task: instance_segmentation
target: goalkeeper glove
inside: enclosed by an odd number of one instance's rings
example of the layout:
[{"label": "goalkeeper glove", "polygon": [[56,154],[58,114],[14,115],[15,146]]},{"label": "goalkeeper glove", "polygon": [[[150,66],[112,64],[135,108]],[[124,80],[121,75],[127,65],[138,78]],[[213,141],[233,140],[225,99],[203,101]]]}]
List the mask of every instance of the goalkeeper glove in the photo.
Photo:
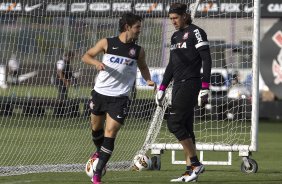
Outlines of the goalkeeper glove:
[{"label": "goalkeeper glove", "polygon": [[204,88],[200,90],[198,97],[198,106],[202,107],[203,106],[204,106],[209,103],[210,103],[211,95],[210,91],[208,87],[209,85],[208,83],[204,83],[203,85],[202,83],[202,88]]},{"label": "goalkeeper glove", "polygon": [[163,101],[165,96],[165,91],[166,87],[162,85],[161,85],[159,89],[156,94],[155,99],[156,103],[158,106],[162,106],[163,105]]}]

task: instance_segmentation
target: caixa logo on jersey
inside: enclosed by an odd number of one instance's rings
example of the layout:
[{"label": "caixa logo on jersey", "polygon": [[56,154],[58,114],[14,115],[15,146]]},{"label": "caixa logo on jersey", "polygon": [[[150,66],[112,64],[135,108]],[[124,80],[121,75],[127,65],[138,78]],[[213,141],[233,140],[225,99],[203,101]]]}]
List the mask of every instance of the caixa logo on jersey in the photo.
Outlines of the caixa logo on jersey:
[{"label": "caixa logo on jersey", "polygon": [[273,93],[280,99],[282,99],[282,30],[281,32],[282,25],[282,21],[280,21],[275,24],[272,27],[265,35],[266,36],[262,39],[261,46],[261,74],[266,84]]},{"label": "caixa logo on jersey", "polygon": [[180,43],[173,44],[170,46],[170,50],[173,50],[181,48],[187,48],[186,42],[178,42]]},{"label": "caixa logo on jersey", "polygon": [[128,59],[127,58],[115,57],[114,56],[109,58],[110,62],[115,63],[122,64],[130,66],[132,66],[134,62],[134,60]]}]

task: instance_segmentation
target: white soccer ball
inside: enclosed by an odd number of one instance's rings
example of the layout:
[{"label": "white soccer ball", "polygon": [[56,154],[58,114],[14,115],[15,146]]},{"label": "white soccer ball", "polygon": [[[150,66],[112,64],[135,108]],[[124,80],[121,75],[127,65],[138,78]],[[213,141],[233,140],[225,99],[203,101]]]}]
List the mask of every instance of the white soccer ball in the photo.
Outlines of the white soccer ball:
[{"label": "white soccer ball", "polygon": [[[91,178],[93,177],[94,173],[96,170],[97,165],[99,160],[99,158],[93,159],[94,158],[90,158],[87,162],[85,167],[85,171],[87,175]],[[102,175],[105,175],[106,171],[106,166],[102,171]]]},{"label": "white soccer ball", "polygon": [[135,156],[133,160],[133,170],[140,171],[145,170],[149,170],[151,167],[152,163],[150,158],[146,155],[139,154]]}]

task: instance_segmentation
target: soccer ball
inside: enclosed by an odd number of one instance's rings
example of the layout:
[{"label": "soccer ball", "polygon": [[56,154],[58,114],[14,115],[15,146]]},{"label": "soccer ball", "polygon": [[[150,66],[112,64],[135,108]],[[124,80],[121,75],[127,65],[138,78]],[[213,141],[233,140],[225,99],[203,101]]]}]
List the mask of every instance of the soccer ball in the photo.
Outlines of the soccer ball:
[{"label": "soccer ball", "polygon": [[133,160],[133,170],[140,171],[144,170],[148,170],[152,168],[151,167],[152,163],[150,158],[146,155],[139,154],[135,156]]},{"label": "soccer ball", "polygon": [[[96,170],[97,165],[99,160],[99,158],[90,158],[87,162],[85,166],[85,171],[87,175],[91,178],[93,177],[94,173]],[[105,175],[106,171],[106,167],[104,167],[102,171],[102,175]]]}]

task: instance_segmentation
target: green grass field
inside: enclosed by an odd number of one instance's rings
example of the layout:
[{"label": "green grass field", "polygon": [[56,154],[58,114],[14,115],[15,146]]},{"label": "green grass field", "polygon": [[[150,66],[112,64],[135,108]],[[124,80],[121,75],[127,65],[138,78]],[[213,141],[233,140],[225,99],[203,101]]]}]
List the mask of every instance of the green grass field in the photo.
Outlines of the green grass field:
[{"label": "green grass field", "polygon": [[[252,158],[257,161],[259,168],[258,172],[254,174],[248,174],[240,172],[241,159],[238,155],[238,152],[233,153],[233,162],[232,166],[206,166],[206,172],[202,174],[197,183],[205,183],[209,184],[214,183],[229,183],[235,184],[239,183],[258,184],[263,184],[282,183],[282,145],[280,142],[282,126],[282,123],[268,121],[259,123],[259,147],[258,152],[254,152]],[[179,176],[183,171],[184,165],[170,165],[170,159],[171,153],[166,150],[162,157],[162,166],[161,171],[147,171],[141,172],[125,171],[119,172],[109,171],[103,179],[104,183],[116,183],[120,184],[125,183],[125,184],[136,183],[150,183],[154,184],[169,183],[169,179]],[[84,172],[70,172],[68,173],[51,173],[29,174],[17,176],[10,176],[0,177],[0,184],[15,184],[19,183],[42,184],[86,184],[91,182]],[[204,155],[207,156],[206,160],[227,160],[227,154],[223,153],[218,154],[218,153],[209,152]],[[181,153],[178,153],[178,159],[181,159]],[[5,141],[2,136],[1,142]],[[70,127],[75,125],[71,123]],[[5,158],[2,157],[1,160]]]},{"label": "green grass field", "polygon": [[[47,86],[43,85],[41,86],[37,86],[21,85],[19,86],[11,86],[7,89],[4,89],[0,88],[0,92],[1,96],[3,96],[28,97],[29,96],[35,98],[56,98],[58,92],[56,87],[54,86]],[[73,87],[69,88],[68,97],[71,98],[89,98],[91,95],[92,85],[91,87],[81,86],[82,87],[75,88]],[[136,98],[153,98],[154,94],[153,90],[137,90]]]}]

